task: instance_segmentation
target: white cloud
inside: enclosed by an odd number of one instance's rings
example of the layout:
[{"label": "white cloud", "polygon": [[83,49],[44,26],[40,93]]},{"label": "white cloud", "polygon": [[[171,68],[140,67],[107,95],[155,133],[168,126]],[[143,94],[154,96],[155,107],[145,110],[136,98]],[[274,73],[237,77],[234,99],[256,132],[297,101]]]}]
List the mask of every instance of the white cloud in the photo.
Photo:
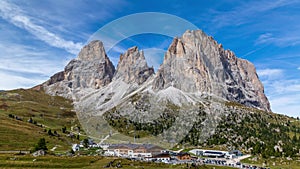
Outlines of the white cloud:
[{"label": "white cloud", "polygon": [[38,38],[51,46],[63,49],[71,53],[76,55],[79,51],[83,45],[82,43],[74,43],[76,42],[66,40],[53,33],[49,31],[44,27],[35,23],[33,18],[29,16],[17,6],[4,0],[3,0],[1,1],[0,2],[0,16],[4,19],[18,27],[26,30]]},{"label": "white cloud", "polygon": [[1,58],[0,69],[8,71],[10,71],[37,74],[41,74],[47,76],[49,76],[54,73],[60,70],[62,70],[65,65],[65,59],[58,59],[54,59],[53,55],[57,56],[59,58],[59,54],[56,53],[52,51],[47,50],[43,51],[37,50],[29,46],[27,46],[11,43],[7,43],[4,45],[5,44],[0,44],[0,54]]},{"label": "white cloud", "polygon": [[257,16],[262,13],[267,12],[271,10],[289,5],[299,3],[299,1],[295,0],[279,0],[271,1],[266,0],[262,1],[255,1],[247,2],[243,3],[236,8],[232,9],[233,10],[228,10],[228,12],[218,11],[213,11],[213,15],[214,13],[215,15],[212,21],[214,24],[214,26],[219,28],[222,27],[235,25],[235,26],[247,23],[252,21],[248,18],[250,17]]},{"label": "white cloud", "polygon": [[280,35],[280,37],[276,37],[271,33],[265,33],[259,36],[256,41],[255,44],[273,44],[277,46],[283,47],[288,46],[293,46],[299,44],[300,44],[300,39],[299,34],[300,33],[291,31],[287,33],[289,34],[284,35]]},{"label": "white cloud", "polygon": [[299,116],[300,104],[300,79],[288,79],[285,71],[281,69],[262,69],[257,71],[264,85],[266,94],[269,99],[271,106],[272,111],[278,113],[285,114],[291,116],[295,116],[293,117]]},{"label": "white cloud", "polygon": [[[34,86],[38,84],[40,84],[45,80],[43,79],[39,79],[27,78],[21,76],[10,74],[4,73],[0,71],[0,79],[2,79],[0,85],[0,90],[9,90],[19,88],[29,88]],[[9,79],[10,80],[5,80],[5,79]]]},{"label": "white cloud", "polygon": [[299,92],[300,94],[300,80],[290,80],[277,78],[271,81],[267,84],[272,90],[271,89],[272,95],[290,94],[294,94]]},{"label": "white cloud", "polygon": [[154,70],[157,71],[161,64],[162,64],[165,52],[166,52],[165,50],[157,48],[149,48],[147,49],[143,49],[144,53],[148,66],[153,66]]},{"label": "white cloud", "polygon": [[282,95],[281,96],[271,97],[270,100],[271,106],[274,112],[277,113],[285,114],[290,116],[299,117],[300,115],[300,104],[299,106],[300,98],[300,93],[296,94]]},{"label": "white cloud", "polygon": [[296,68],[299,70],[300,70],[300,67]]},{"label": "white cloud", "polygon": [[271,79],[277,78],[281,76],[282,76],[283,72],[283,70],[281,69],[261,69],[257,70],[257,72],[260,78],[264,78]]},{"label": "white cloud", "polygon": [[272,34],[270,33],[267,33],[260,35],[256,41],[256,44],[261,44],[269,42],[274,40],[274,38]]},{"label": "white cloud", "polygon": [[32,47],[13,43],[2,43],[0,40],[0,54],[1,58],[0,67],[0,90],[6,90],[18,88],[27,88],[32,87],[41,83],[47,80],[52,75],[57,72],[62,70],[66,64],[67,60],[70,58],[71,54],[66,54],[67,52],[60,53],[56,53],[55,51],[47,49],[40,50]]}]

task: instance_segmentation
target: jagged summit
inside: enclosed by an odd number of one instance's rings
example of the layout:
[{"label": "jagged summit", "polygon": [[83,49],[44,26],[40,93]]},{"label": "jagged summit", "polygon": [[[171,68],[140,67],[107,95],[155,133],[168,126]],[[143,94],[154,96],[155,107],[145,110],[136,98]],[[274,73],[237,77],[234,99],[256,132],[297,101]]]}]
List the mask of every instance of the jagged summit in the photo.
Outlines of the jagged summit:
[{"label": "jagged summit", "polygon": [[47,93],[54,95],[58,95],[63,96],[67,98],[72,98],[74,91],[78,91],[85,88],[98,89],[109,84],[112,80],[113,76],[115,72],[115,68],[112,63],[107,56],[101,41],[96,40],[91,42],[87,45],[83,47],[79,54],[77,58],[72,60],[68,63],[63,71],[58,73],[54,75],[46,82],[43,85]]},{"label": "jagged summit", "polygon": [[147,80],[154,72],[154,69],[148,66],[145,59],[143,51],[139,51],[138,47],[135,46],[130,48],[123,54],[121,54],[118,64],[116,72],[114,76],[115,79],[120,79],[120,78],[125,81],[123,82],[130,83],[136,83],[141,84]]},{"label": "jagged summit", "polygon": [[225,99],[243,104],[247,106],[259,108],[270,111],[270,105],[265,95],[262,83],[259,80],[254,65],[247,61],[237,58],[234,53],[228,50],[224,50],[221,44],[218,44],[212,37],[208,36],[202,31],[198,30],[194,31],[186,31],[181,38],[175,38],[169,47],[165,56],[164,61],[158,71],[154,81],[153,89],[160,90],[173,86],[185,92],[192,93],[198,92],[211,94]]},{"label": "jagged summit", "polygon": [[[237,58],[232,51],[223,49],[222,45],[217,43],[212,37],[206,35],[203,31],[199,30],[192,31],[188,30],[180,37],[176,37],[170,45],[165,55],[163,62],[155,75],[153,68],[149,67],[146,62],[143,51],[139,51],[138,47],[129,48],[124,54],[121,54],[116,70],[107,56],[101,41],[92,41],[81,50],[77,59],[72,60],[66,67],[64,71],[57,74],[50,78],[50,80],[44,84],[44,87],[49,94],[57,94],[66,97],[77,92],[83,91],[83,89],[89,89],[99,98],[106,96],[104,92],[108,86],[111,90],[119,90],[117,86],[126,91],[119,92],[117,99],[123,99],[132,94],[146,91],[158,95],[169,94],[161,97],[171,99],[175,97],[174,93],[178,92],[177,97],[186,97],[186,99],[177,98],[177,100],[193,100],[184,95],[196,94],[196,97],[201,97],[202,94],[210,95],[230,101],[238,102],[244,105],[270,111],[270,105],[267,98],[264,93],[264,89],[262,84],[258,78],[254,65],[245,60]],[[166,90],[172,86],[173,90]],[[97,89],[102,89],[97,94]],[[118,91],[114,91],[111,93],[118,93]]]},{"label": "jagged summit", "polygon": [[87,45],[84,46],[79,53],[77,57],[78,60],[90,61],[95,60],[99,60],[108,59],[102,42],[98,40],[93,40],[95,41],[92,41]]}]

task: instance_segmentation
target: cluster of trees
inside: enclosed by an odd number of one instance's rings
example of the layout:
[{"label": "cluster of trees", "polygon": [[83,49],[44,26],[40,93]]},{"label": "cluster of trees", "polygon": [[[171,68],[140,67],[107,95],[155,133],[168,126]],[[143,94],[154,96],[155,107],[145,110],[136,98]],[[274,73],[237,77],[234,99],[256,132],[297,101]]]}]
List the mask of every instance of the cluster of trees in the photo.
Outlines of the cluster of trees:
[{"label": "cluster of trees", "polygon": [[[111,112],[107,112],[105,115],[105,119],[108,121],[109,125],[113,127],[120,132],[127,135],[132,136],[134,135],[131,135],[136,133],[129,133],[129,131],[134,130],[140,132],[146,133],[146,135],[157,135],[161,133],[166,129],[170,128],[174,122],[176,117],[174,114],[166,112],[161,114],[159,118],[155,119],[153,122],[143,123],[137,122],[139,121],[134,121],[120,115],[118,111],[115,111]],[[142,137],[139,135],[137,135],[137,138]]]},{"label": "cluster of trees", "polygon": [[[286,157],[295,157],[299,151],[300,147],[300,139],[298,136],[300,132],[300,127],[293,124],[287,119],[267,114],[257,113],[248,113],[246,117],[242,117],[237,113],[231,113],[218,127],[215,134],[207,141],[207,145],[215,145],[226,144],[236,148],[243,148],[247,150],[251,150],[251,153],[255,155],[260,155],[264,158],[268,158],[272,156],[279,157],[285,156]],[[236,138],[242,138],[242,140]]]},{"label": "cluster of trees", "polygon": [[11,118],[22,121],[24,120],[20,117],[12,114],[9,114],[8,117]]},{"label": "cluster of trees", "polygon": [[47,129],[45,129],[45,133],[46,131],[48,135],[51,136],[58,136],[59,137],[60,136],[55,129],[53,133],[51,129],[50,128],[47,132]]},{"label": "cluster of trees", "polygon": [[33,151],[43,150],[46,151],[48,150],[46,143],[46,142],[45,138],[40,138],[38,142],[34,147]]},{"label": "cluster of trees", "polygon": [[[286,116],[276,115],[270,113],[254,112],[228,112],[228,114],[221,119],[223,119],[219,124],[214,133],[209,139],[203,140],[201,130],[204,127],[202,122],[206,119],[206,112],[198,110],[200,111],[197,121],[193,126],[186,137],[181,140],[180,144],[188,144],[196,146],[208,146],[225,145],[232,148],[241,149],[248,151],[255,155],[260,155],[264,158],[268,158],[272,156],[279,157],[295,157],[299,151],[300,147],[300,125],[293,124]],[[176,117],[176,113],[166,111],[157,119],[151,123],[141,123],[127,119],[126,117],[121,116],[117,110],[113,110],[106,113],[105,118],[110,125],[122,133],[131,136],[136,133],[129,133],[130,130],[142,131],[150,135],[157,135],[172,126]],[[137,137],[141,137],[138,134]]]}]

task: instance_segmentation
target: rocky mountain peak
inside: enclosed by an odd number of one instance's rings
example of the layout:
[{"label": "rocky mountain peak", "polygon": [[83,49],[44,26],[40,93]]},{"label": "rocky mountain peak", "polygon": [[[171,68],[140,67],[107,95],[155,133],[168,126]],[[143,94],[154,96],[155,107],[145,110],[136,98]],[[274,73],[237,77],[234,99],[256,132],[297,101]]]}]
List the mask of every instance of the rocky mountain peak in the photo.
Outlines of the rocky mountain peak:
[{"label": "rocky mountain peak", "polygon": [[107,56],[104,49],[102,41],[93,41],[83,47],[79,54],[77,58],[70,61],[65,68],[64,71],[58,73],[54,75],[46,82],[43,85],[47,93],[54,95],[58,95],[63,96],[67,98],[72,98],[72,92],[86,88],[98,89],[109,84],[112,80],[113,76],[115,72],[115,69],[112,63]]},{"label": "rocky mountain peak", "polygon": [[104,47],[102,42],[98,40],[93,40],[95,41],[92,41],[87,45],[82,48],[78,55],[78,60],[90,61],[93,60],[100,60],[107,59]]},{"label": "rocky mountain peak", "polygon": [[237,58],[233,52],[229,50],[224,50],[221,44],[218,44],[212,37],[208,36],[201,30],[191,31],[187,30],[181,38],[175,38],[169,47],[164,59],[164,62],[159,69],[153,83],[153,88],[155,91],[165,89],[171,86],[188,93],[204,93],[226,99],[226,100],[238,102],[247,106],[259,108],[265,110],[270,111],[270,105],[268,100],[264,93],[264,89],[262,84],[258,78],[254,65],[247,61]]},{"label": "rocky mountain peak", "polygon": [[[71,92],[87,89],[91,91],[94,89],[100,89],[105,92],[105,86],[116,86],[120,86],[120,80],[124,82],[121,87],[127,86],[131,90],[120,93],[117,98],[119,98],[125,93],[129,93],[136,90],[140,90],[146,88],[160,96],[161,92],[171,96],[166,98],[173,98],[174,91],[183,95],[198,95],[194,97],[214,96],[221,99],[240,103],[244,105],[270,111],[270,105],[268,100],[264,93],[264,88],[257,75],[254,65],[246,60],[240,59],[230,50],[225,50],[221,44],[200,30],[187,31],[180,37],[176,37],[170,45],[165,55],[163,63],[154,76],[154,69],[148,66],[143,52],[135,46],[128,49],[125,53],[120,55],[120,59],[116,70],[106,54],[103,45],[101,41],[92,41],[81,50],[77,58],[73,60],[66,66],[64,71],[58,73],[51,77],[44,85],[47,93],[60,95],[68,97]],[[99,93],[99,97],[103,96]],[[119,90],[126,90],[124,88]]]},{"label": "rocky mountain peak", "polygon": [[134,46],[134,47],[129,48],[125,53],[120,55],[120,60],[119,60],[116,72],[114,79],[122,79],[124,82],[129,83],[136,83],[141,84],[147,80],[154,72],[154,70],[152,67],[148,67],[143,51],[139,51],[138,47]]}]

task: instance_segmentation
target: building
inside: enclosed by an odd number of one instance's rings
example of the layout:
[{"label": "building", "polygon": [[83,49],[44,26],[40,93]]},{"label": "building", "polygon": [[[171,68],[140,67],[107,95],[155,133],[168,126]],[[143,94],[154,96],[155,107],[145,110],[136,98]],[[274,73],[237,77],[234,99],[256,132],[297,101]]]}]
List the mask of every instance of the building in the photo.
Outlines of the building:
[{"label": "building", "polygon": [[176,158],[179,160],[191,160],[191,155],[189,153],[185,152],[181,152],[177,154]]},{"label": "building", "polygon": [[203,156],[211,157],[220,158],[226,157],[224,156],[228,153],[227,152],[212,150],[207,150],[203,152]]},{"label": "building", "polygon": [[108,147],[106,152],[104,153],[109,156],[128,157],[138,158],[151,157],[155,155],[159,154],[163,152],[163,148],[160,147],[155,145],[149,144],[113,144]]},{"label": "building", "polygon": [[72,146],[72,150],[75,152],[80,150],[80,145],[78,144],[73,144]]},{"label": "building", "polygon": [[162,161],[162,162],[166,161],[170,161],[171,159],[171,158],[170,154],[166,153],[163,153],[155,155],[151,158],[153,160]]},{"label": "building", "polygon": [[233,150],[229,152],[229,154],[233,154],[237,156],[243,156],[243,153],[241,151],[237,150]]},{"label": "building", "polygon": [[226,154],[225,157],[227,159],[233,159],[237,157],[235,154]]},{"label": "building", "polygon": [[204,156],[216,158],[224,158],[225,156],[226,155],[230,153],[226,151],[212,150],[206,150],[198,149],[194,149],[190,151],[192,153],[198,156]]}]

